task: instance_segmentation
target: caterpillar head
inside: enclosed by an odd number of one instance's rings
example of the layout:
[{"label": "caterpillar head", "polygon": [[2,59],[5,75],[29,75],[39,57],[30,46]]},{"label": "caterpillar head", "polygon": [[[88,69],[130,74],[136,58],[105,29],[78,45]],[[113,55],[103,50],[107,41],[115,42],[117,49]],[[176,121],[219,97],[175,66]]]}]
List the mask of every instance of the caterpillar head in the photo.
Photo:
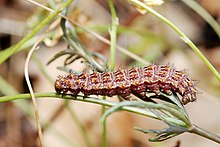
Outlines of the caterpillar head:
[{"label": "caterpillar head", "polygon": [[55,84],[55,90],[58,94],[63,93],[64,93],[64,94],[68,92],[69,88],[68,84],[68,80],[64,77],[63,76],[59,76],[57,80],[56,79],[54,86]]}]

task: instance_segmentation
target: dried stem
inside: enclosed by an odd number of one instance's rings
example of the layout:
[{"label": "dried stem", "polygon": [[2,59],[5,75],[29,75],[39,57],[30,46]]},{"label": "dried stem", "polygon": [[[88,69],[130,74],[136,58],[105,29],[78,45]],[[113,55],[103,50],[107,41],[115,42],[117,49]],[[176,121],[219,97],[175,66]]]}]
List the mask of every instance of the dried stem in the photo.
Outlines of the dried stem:
[{"label": "dried stem", "polygon": [[37,47],[38,44],[43,40],[44,36],[43,34],[39,39],[34,45],[29,52],[27,57],[25,63],[24,73],[27,84],[30,92],[33,104],[35,116],[36,122],[39,138],[40,146],[42,147],[44,146],[43,139],[42,131],[39,117],[38,109],[36,100],[33,89],[30,82],[28,70],[28,67],[30,59],[34,51]]}]

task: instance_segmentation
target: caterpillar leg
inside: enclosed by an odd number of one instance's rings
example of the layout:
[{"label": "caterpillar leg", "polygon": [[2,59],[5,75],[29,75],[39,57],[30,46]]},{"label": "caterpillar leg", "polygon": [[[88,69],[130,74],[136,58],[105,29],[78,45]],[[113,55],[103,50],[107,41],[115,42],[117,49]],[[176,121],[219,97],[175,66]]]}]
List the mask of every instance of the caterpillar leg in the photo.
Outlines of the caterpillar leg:
[{"label": "caterpillar leg", "polygon": [[163,95],[152,95],[154,96],[150,96],[150,99],[154,98],[155,100],[155,98],[160,100],[172,103],[174,102],[172,101],[168,98]]},{"label": "caterpillar leg", "polygon": [[[75,101],[77,98],[77,94],[71,94],[71,95],[74,99]],[[83,99],[84,99],[84,98],[83,97]]]},{"label": "caterpillar leg", "polygon": [[120,101],[131,100],[131,95],[125,96],[123,96],[119,95],[119,99]]},{"label": "caterpillar leg", "polygon": [[145,92],[137,93],[139,92],[132,92],[132,94],[144,101],[149,102],[158,103],[156,102],[149,97],[147,96]]},{"label": "caterpillar leg", "polygon": [[68,91],[67,90],[64,90],[58,94],[62,94],[62,98],[63,97],[67,94]]},{"label": "caterpillar leg", "polygon": [[82,98],[83,98],[83,100],[89,96],[88,94],[84,94]]}]

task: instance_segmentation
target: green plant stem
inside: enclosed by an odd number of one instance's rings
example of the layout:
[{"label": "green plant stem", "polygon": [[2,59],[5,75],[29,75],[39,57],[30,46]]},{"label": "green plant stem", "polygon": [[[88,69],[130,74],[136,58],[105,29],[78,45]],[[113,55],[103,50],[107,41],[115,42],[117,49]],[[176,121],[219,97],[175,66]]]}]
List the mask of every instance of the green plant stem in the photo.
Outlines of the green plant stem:
[{"label": "green plant stem", "polygon": [[[64,96],[56,94],[57,93],[35,93],[35,97],[38,98],[49,98],[49,97],[53,98],[57,98],[70,100],[74,100],[91,103],[108,106],[111,107],[115,106],[118,103],[114,102],[111,102],[103,100],[102,99],[89,97],[90,98],[84,98],[84,96],[79,96],[75,98],[70,95],[64,95]],[[214,141],[220,143],[220,136],[217,135],[200,128],[198,126],[194,125],[192,125],[188,132],[196,134],[206,138]],[[154,114],[153,113],[139,108],[128,107],[124,107],[120,109],[137,114],[143,115],[149,117],[156,119],[158,119],[158,117]],[[0,97],[0,103],[2,102],[6,102],[21,99],[30,99],[32,95],[28,94],[19,94],[17,95]],[[176,123],[178,126],[179,124],[180,123],[175,121],[177,120],[172,120],[172,118],[171,117],[169,121],[172,121],[172,123]],[[167,111],[169,111],[168,109]]]},{"label": "green plant stem", "polygon": [[111,27],[109,31],[110,35],[110,42],[111,40],[110,45],[110,70],[114,70],[115,64],[115,59],[116,53],[115,55],[116,49],[116,45],[117,33],[118,17],[117,18],[116,13],[113,2],[112,0],[108,0],[108,4],[110,8],[111,13],[112,21]]},{"label": "green plant stem", "polygon": [[138,0],[128,0],[132,3],[146,10],[157,17],[163,21],[168,25],[175,31],[179,34],[180,38],[192,48],[193,50],[201,59],[208,67],[218,80],[220,81],[220,74],[218,72],[213,66],[200,51],[188,37],[178,28],[170,21],[166,18],[158,13],[154,10],[140,1]]},{"label": "green plant stem", "polygon": [[[19,93],[16,89],[5,80],[0,76],[0,93],[4,95],[15,95]],[[14,104],[24,112],[28,115],[32,117],[34,117],[32,110],[32,106],[30,106],[30,105],[27,101],[23,100],[19,100],[21,101],[13,101]]]},{"label": "green plant stem", "polygon": [[[27,41],[17,50],[14,52],[16,53],[22,50],[25,50],[26,48],[30,48],[39,38],[40,35],[37,35],[33,37]],[[0,56],[1,58],[4,54],[8,54],[6,53],[8,52],[13,48],[16,46],[14,45],[12,46],[11,46],[8,48],[4,50],[0,51]],[[44,33],[45,37],[50,37],[54,35],[54,32],[49,32],[45,34]],[[4,62],[3,60],[0,64],[3,62]]]},{"label": "green plant stem", "polygon": [[[80,41],[76,38],[75,33],[75,32],[70,31],[72,36],[73,37],[66,36],[67,40],[69,44],[70,45],[78,51],[87,61],[95,67],[96,67],[97,70],[101,71],[105,71],[106,69],[105,67],[100,64],[91,57],[91,53],[87,51],[87,49],[83,47],[80,43]],[[74,38],[76,40],[71,40]]]},{"label": "green plant stem", "polygon": [[[102,124],[102,147],[107,147],[107,127],[106,120],[104,120]],[[103,105],[102,108],[102,115],[105,113],[106,109],[105,105]],[[103,96],[103,100],[106,100],[106,96]]]},{"label": "green plant stem", "polygon": [[216,142],[220,144],[220,136],[217,135],[210,132],[199,127],[195,125],[192,125],[192,128],[187,132],[193,133],[206,138]]},{"label": "green plant stem", "polygon": [[0,52],[3,54],[0,54],[1,58],[0,59],[0,64],[1,64],[8,58],[12,55],[18,50],[30,39],[35,35],[44,27],[51,21],[66,7],[70,4],[71,4],[73,0],[69,0],[62,5],[56,10],[51,14],[48,16],[38,25],[28,34],[13,47],[9,50],[6,52]]},{"label": "green plant stem", "polygon": [[198,13],[213,29],[217,34],[220,39],[220,26],[216,20],[200,5],[194,0],[182,0],[182,2],[183,2],[187,5],[192,9]]},{"label": "green plant stem", "polygon": [[[116,14],[113,2],[112,0],[108,0],[108,6],[109,4],[112,20],[111,28],[109,29],[110,37],[110,42],[111,40],[110,45],[110,69],[111,71],[114,70],[115,64],[115,59],[116,43],[117,31],[118,19],[116,15]],[[107,129],[106,118],[102,123],[103,134],[102,137],[102,147],[107,147]],[[105,113],[106,109],[106,107],[104,106],[102,106],[102,116]],[[103,96],[103,100],[106,100],[106,96]]]},{"label": "green plant stem", "polygon": [[[116,102],[111,102],[98,98],[94,98],[92,97],[86,98],[82,95],[83,96],[79,95],[76,98],[71,96],[72,95],[64,95],[64,96],[54,93],[36,93],[34,94],[36,98],[49,98],[49,97],[53,98],[57,98],[70,100],[74,100],[91,103],[97,104],[105,106],[107,106],[111,107],[116,105],[118,103]],[[151,118],[158,119],[159,119],[155,114],[149,111],[144,110],[142,109],[130,107],[124,107],[120,109],[130,112],[134,112],[132,113],[143,115]],[[21,99],[30,99],[31,97],[31,95],[29,94],[17,94],[17,95],[10,96],[12,95],[0,97],[0,103],[3,102],[7,102],[16,100]],[[175,121],[178,121],[175,119],[174,121],[171,117],[170,119],[170,123],[171,122],[178,125],[180,123]]]}]

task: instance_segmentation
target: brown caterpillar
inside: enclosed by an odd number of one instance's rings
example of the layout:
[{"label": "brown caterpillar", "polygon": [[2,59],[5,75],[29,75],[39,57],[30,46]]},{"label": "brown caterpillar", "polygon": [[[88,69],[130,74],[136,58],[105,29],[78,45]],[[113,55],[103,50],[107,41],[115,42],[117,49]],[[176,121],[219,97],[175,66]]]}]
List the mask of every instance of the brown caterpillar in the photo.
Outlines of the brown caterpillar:
[{"label": "brown caterpillar", "polygon": [[154,92],[157,96],[162,91],[170,95],[174,92],[179,93],[182,97],[181,102],[184,104],[195,101],[197,92],[195,82],[189,78],[188,74],[184,71],[177,70],[169,65],[159,65],[161,66],[153,65],[148,66],[143,68],[137,67],[129,69],[130,70],[121,69],[111,72],[95,72],[91,74],[86,73],[78,74],[70,74],[66,76],[59,76],[55,83],[55,88],[56,92],[59,93],[66,94],[69,90],[73,95],[77,95],[81,91],[85,96],[90,95],[105,95],[110,97],[115,95],[119,95],[127,99],[131,93],[143,99],[146,98],[145,92],[150,91]]}]

